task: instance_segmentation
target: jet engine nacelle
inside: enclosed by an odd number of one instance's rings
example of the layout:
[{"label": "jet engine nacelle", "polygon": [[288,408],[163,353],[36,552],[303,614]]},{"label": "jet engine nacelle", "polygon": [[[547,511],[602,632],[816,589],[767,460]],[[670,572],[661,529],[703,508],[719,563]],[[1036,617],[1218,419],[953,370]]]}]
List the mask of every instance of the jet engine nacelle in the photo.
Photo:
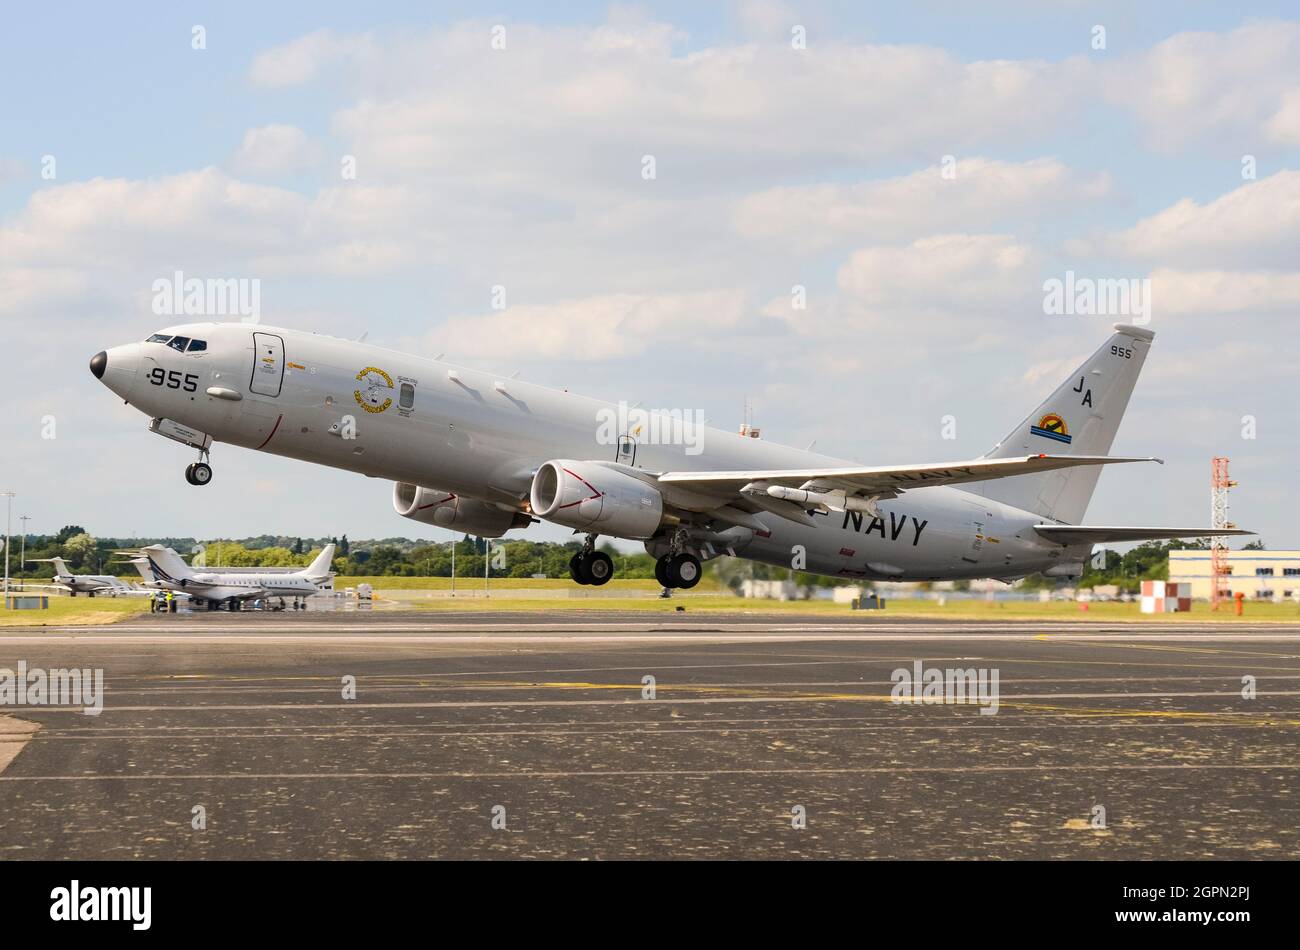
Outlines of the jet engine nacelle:
[{"label": "jet engine nacelle", "polygon": [[660,526],[663,513],[663,497],[656,488],[632,476],[591,461],[551,460],[541,466],[534,477],[531,489],[531,505],[535,516],[569,527],[632,539],[650,538]]},{"label": "jet engine nacelle", "polygon": [[499,538],[512,528],[528,526],[532,521],[523,512],[511,512],[481,501],[462,497],[453,493],[422,487],[407,483],[396,483],[394,487],[393,504],[398,514],[419,522],[464,532],[486,538]]}]

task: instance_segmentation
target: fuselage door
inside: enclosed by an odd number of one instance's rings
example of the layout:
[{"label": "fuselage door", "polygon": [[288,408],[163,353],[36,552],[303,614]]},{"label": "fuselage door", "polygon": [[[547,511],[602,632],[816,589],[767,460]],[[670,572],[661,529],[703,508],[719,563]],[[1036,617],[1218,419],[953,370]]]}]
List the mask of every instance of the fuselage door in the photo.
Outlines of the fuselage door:
[{"label": "fuselage door", "polygon": [[615,461],[622,464],[634,467],[637,444],[633,436],[625,433],[618,438],[616,449]]},{"label": "fuselage door", "polygon": [[969,510],[969,546],[961,553],[961,560],[970,564],[979,564],[989,557],[988,545],[998,543],[991,539],[995,518],[994,513],[987,510],[983,504],[971,503]]},{"label": "fuselage door", "polygon": [[281,337],[256,331],[253,335],[254,341],[254,359],[250,384],[251,392],[264,396],[278,397],[282,389],[284,369],[284,344]]}]

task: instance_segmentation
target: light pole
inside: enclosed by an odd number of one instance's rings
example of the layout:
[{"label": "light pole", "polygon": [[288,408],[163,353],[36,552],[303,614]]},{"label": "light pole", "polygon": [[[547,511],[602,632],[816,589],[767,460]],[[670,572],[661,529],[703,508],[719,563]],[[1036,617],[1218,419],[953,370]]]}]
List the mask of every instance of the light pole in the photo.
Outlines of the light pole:
[{"label": "light pole", "polygon": [[452,561],[451,574],[451,596],[455,597],[456,565],[455,559],[456,553],[456,544],[455,531],[453,535],[451,546]]},{"label": "light pole", "polygon": [[9,572],[11,537],[12,507],[12,501],[16,494],[12,490],[0,491],[0,496],[7,498],[7,512],[5,554],[5,566],[3,586],[4,606],[8,610],[9,602]]},{"label": "light pole", "polygon": [[25,584],[25,542],[28,531],[27,528],[27,522],[32,519],[28,516],[20,516],[20,520],[23,525],[22,538],[20,552],[20,571],[24,576],[24,586]]}]

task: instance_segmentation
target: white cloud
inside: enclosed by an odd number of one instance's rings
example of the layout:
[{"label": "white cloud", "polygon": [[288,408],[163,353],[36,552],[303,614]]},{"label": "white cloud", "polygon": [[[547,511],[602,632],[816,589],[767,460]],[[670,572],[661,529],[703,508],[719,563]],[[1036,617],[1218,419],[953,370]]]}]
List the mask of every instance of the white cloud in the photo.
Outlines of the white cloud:
[{"label": "white cloud", "polygon": [[946,179],[939,163],[902,177],[851,184],[825,184],[768,189],[741,200],[734,217],[738,233],[749,238],[778,238],[806,249],[821,249],[847,240],[855,242],[904,240],[939,232],[994,226],[1022,216],[1036,216],[1107,196],[1111,190],[1110,176],[1082,174],[1055,159],[1044,158],[1023,162],[1006,162],[977,157],[956,162],[956,178]]},{"label": "white cloud", "polygon": [[1099,69],[1104,95],[1115,105],[1134,111],[1142,121],[1147,142],[1161,151],[1173,151],[1194,142],[1209,143],[1240,153],[1252,152],[1261,140],[1288,145],[1294,126],[1288,121],[1290,93],[1300,82],[1300,24],[1280,21],[1251,22],[1227,33],[1180,32],[1152,48]]},{"label": "white cloud", "polygon": [[249,78],[255,85],[267,87],[284,87],[303,84],[316,79],[323,70],[350,57],[363,56],[374,51],[369,37],[363,35],[341,36],[329,30],[319,30],[267,50],[256,56],[250,67]]},{"label": "white cloud", "polygon": [[603,295],[548,304],[513,306],[497,313],[449,318],[427,338],[429,345],[446,351],[451,359],[541,359],[582,362],[611,360],[639,356],[666,339],[690,339],[695,347],[711,335],[739,326],[745,315],[745,295],[739,291],[723,290],[676,294],[625,294]]},{"label": "white cloud", "polygon": [[977,313],[990,313],[1021,303],[1038,292],[1032,249],[1007,235],[985,234],[950,234],[920,239],[908,245],[874,247],[857,250],[839,272],[837,285],[852,301],[882,313],[922,309],[946,309],[968,317]]},{"label": "white cloud", "polygon": [[1300,273],[1222,271],[1218,270],[1188,271],[1161,268],[1151,272],[1153,312],[1159,317],[1170,315],[1210,315],[1219,316],[1295,314],[1300,308]]},{"label": "white cloud", "polygon": [[324,189],[310,199],[286,189],[240,181],[213,167],[150,180],[98,179],[55,186],[35,192],[24,210],[0,229],[0,275],[10,268],[70,268],[81,272],[141,270],[169,274],[173,267],[266,270],[306,270],[328,275],[342,262],[355,272],[362,261],[370,273],[415,259],[390,229],[414,231],[421,212],[421,202],[397,189],[372,186],[339,186]]},{"label": "white cloud", "polygon": [[1293,89],[1283,94],[1278,110],[1269,120],[1266,126],[1266,131],[1270,140],[1285,145],[1300,145],[1300,89]]},{"label": "white cloud", "polygon": [[759,38],[783,40],[789,42],[791,28],[801,21],[792,8],[780,0],[734,0],[731,4],[732,14],[742,29],[748,34]]},{"label": "white cloud", "polygon": [[319,163],[323,156],[323,150],[309,139],[303,130],[293,125],[274,124],[246,130],[240,147],[231,159],[231,167],[236,172],[252,176],[273,176],[302,171]]},{"label": "white cloud", "polygon": [[1103,248],[1111,252],[1139,258],[1159,260],[1162,264],[1213,267],[1236,266],[1247,268],[1295,266],[1295,250],[1300,244],[1300,171],[1286,170],[1239,187],[1205,205],[1186,198],[1104,241]]},{"label": "white cloud", "polygon": [[367,167],[386,174],[432,174],[456,180],[550,189],[554,193],[639,182],[641,155],[657,156],[660,189],[727,180],[735,186],[767,174],[809,173],[829,167],[861,169],[865,163],[934,156],[1039,135],[1062,112],[1074,65],[1030,61],[963,61],[936,47],[821,42],[815,52],[790,50],[789,42],[710,47],[684,54],[674,52],[675,29],[659,24],[581,29],[511,26],[505,53],[489,48],[490,25],[474,23],[394,41],[378,56],[357,57],[360,102],[337,115],[335,125]]},{"label": "white cloud", "polygon": [[[43,268],[29,267],[0,266],[0,315],[12,316],[20,318],[47,315],[60,306],[81,297],[88,290],[89,282],[85,274],[73,267],[57,266]],[[15,343],[11,332],[5,332],[9,346]]]}]

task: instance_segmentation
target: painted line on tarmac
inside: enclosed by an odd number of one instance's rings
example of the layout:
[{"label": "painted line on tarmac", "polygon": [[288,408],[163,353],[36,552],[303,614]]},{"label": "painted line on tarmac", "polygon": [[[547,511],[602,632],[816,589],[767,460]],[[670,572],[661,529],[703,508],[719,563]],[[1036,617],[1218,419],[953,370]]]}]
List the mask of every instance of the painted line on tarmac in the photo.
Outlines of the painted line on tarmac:
[{"label": "painted line on tarmac", "polygon": [[[490,631],[480,634],[538,631],[546,632],[623,631],[664,634],[779,632],[832,632],[883,633],[887,631],[922,633],[948,633],[959,631],[988,633],[1100,635],[1106,634],[1178,639],[1193,634],[1210,634],[1227,639],[1248,632],[1300,636],[1300,624],[1279,622],[1244,624],[1188,623],[1157,625],[1141,622],[1076,622],[941,621],[919,622],[890,621],[862,622],[768,620],[762,621],[735,621],[694,618],[690,621],[650,620],[567,622],[508,620],[485,622],[416,622],[410,621],[370,623],[350,619],[326,623],[257,621],[241,622],[181,622],[12,628],[20,636],[43,632],[61,635],[118,633],[140,635],[168,633],[205,634],[274,631],[286,636],[295,628],[307,628],[308,633],[322,633],[336,629],[399,633],[424,633]],[[4,628],[0,628],[0,638],[5,638]]]},{"label": "painted line on tarmac", "polygon": [[1012,642],[1081,643],[1150,642],[1154,643],[1209,642],[1223,644],[1277,642],[1300,643],[1300,633],[1240,633],[1229,639],[1220,634],[1057,634],[1050,636],[1026,633],[895,633],[849,634],[812,629],[778,630],[750,633],[634,634],[609,633],[604,635],[502,634],[430,634],[423,628],[408,634],[367,634],[339,633],[251,635],[246,630],[240,633],[148,635],[57,634],[0,636],[0,645],[99,644],[147,645],[151,644],[192,645],[243,644],[288,645],[298,644],[337,645],[355,644],[400,645],[433,644],[458,645],[601,644],[605,645],[685,643],[706,644],[742,644],[800,642]]},{"label": "painted line on tarmac", "polygon": [[710,778],[718,776],[811,775],[995,773],[1121,772],[1231,770],[1300,771],[1300,762],[1276,763],[1213,764],[1209,763],[1145,764],[1010,765],[894,766],[839,768],[676,769],[485,772],[457,771],[432,772],[262,773],[162,773],[107,775],[0,775],[0,782],[42,782],[205,781],[246,780],[250,781],[339,780],[550,780],[580,778]]},{"label": "painted line on tarmac", "polygon": [[[332,703],[281,703],[166,705],[106,705],[100,715],[147,712],[200,713],[260,711],[373,710],[465,708],[596,706],[631,706],[657,702],[673,705],[694,705],[756,703],[780,704],[799,703],[881,702],[899,706],[975,706],[979,703],[944,703],[896,702],[890,693],[809,693],[788,695],[752,695],[705,697],[673,697],[661,700],[580,698],[571,699],[483,700],[370,703],[351,701]],[[1180,699],[1197,698],[1240,699],[1239,691],[1117,692],[1018,694],[1000,697],[1000,706],[1010,707],[1030,701],[1134,699]],[[1167,710],[1133,710],[1133,715],[1205,716],[1247,715],[1284,722],[1289,713]],[[640,692],[641,684],[539,684],[537,688],[584,690],[619,689]],[[40,713],[84,715],[82,707],[48,707],[37,708]],[[1300,697],[1300,691],[1261,691],[1256,692],[1259,697]],[[718,692],[728,688],[681,686],[680,691]],[[738,690],[752,691],[751,687],[734,687]],[[656,688],[665,692],[668,688],[661,685]]]}]

